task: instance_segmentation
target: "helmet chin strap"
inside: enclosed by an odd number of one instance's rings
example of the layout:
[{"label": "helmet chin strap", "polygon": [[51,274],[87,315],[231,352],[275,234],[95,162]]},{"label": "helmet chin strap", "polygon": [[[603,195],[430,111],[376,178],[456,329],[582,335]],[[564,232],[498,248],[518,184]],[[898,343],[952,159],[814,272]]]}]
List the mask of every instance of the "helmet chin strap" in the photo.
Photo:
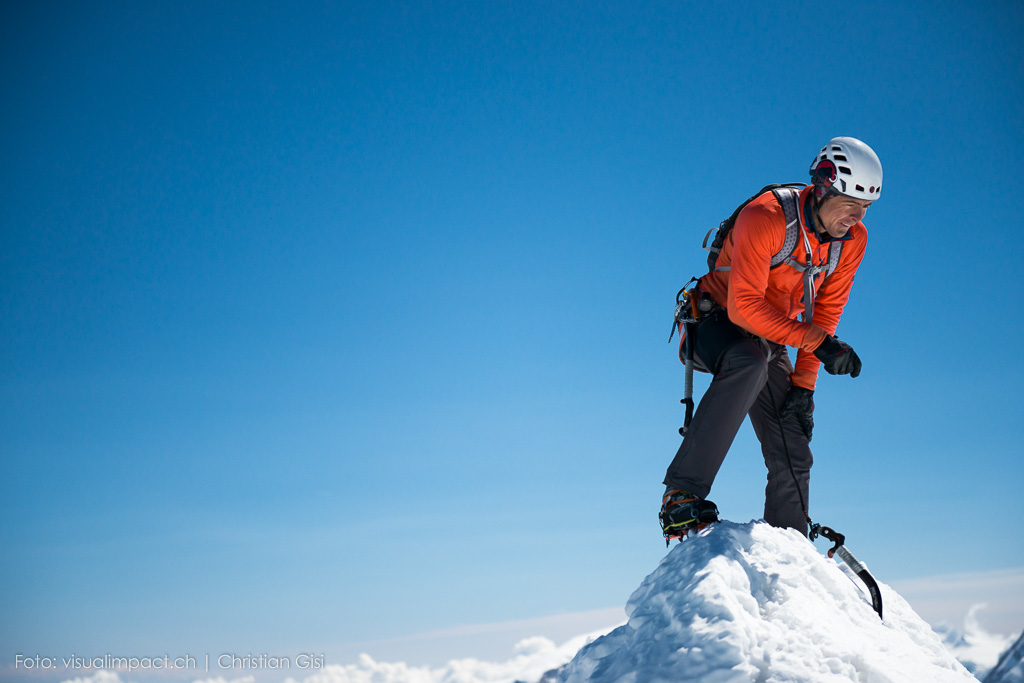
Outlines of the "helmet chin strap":
[{"label": "helmet chin strap", "polygon": [[810,211],[810,226],[814,232],[819,234],[824,233],[822,222],[819,215],[819,209],[822,202],[835,193],[827,189],[823,198],[818,200],[816,193],[812,193]]}]

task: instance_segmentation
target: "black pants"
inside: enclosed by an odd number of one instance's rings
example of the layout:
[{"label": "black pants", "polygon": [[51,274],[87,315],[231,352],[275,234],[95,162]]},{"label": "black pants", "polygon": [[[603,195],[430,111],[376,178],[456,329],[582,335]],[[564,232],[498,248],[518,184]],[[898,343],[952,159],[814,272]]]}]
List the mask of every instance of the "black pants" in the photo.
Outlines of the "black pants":
[{"label": "black pants", "polygon": [[808,502],[809,473],[813,460],[807,437],[794,417],[783,420],[781,431],[777,415],[791,386],[790,377],[793,370],[786,347],[753,337],[731,323],[723,312],[698,325],[694,334],[695,354],[704,366],[714,370],[714,378],[698,405],[685,437],[668,469],[664,482],[667,486],[687,490],[703,498],[708,496],[716,476],[745,417],[749,417],[760,443],[768,474],[765,496],[764,519],[774,526],[794,528],[807,535],[807,522],[799,497]]}]

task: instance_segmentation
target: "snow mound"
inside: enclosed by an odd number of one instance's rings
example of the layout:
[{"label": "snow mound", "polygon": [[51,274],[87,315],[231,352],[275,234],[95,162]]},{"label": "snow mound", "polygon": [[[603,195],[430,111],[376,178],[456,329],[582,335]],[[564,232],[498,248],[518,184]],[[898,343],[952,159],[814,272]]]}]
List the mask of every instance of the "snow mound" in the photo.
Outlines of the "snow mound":
[{"label": "snow mound", "polygon": [[676,546],[634,592],[627,604],[628,623],[580,650],[559,676],[561,683],[601,682],[646,683],[658,681],[718,683],[756,681],[760,683],[848,681],[867,683],[978,681],[948,652],[936,634],[895,591],[880,582],[884,608],[884,622],[874,611],[861,581],[847,569],[821,554],[797,531],[774,528],[760,521],[743,524],[721,522]]}]

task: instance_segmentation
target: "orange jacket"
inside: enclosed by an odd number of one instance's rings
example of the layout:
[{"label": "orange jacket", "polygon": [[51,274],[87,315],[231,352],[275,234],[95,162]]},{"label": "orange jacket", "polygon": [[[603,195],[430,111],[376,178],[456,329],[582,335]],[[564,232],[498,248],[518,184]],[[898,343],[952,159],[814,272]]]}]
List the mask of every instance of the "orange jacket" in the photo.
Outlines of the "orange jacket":
[{"label": "orange jacket", "polygon": [[[816,276],[813,320],[806,323],[797,319],[803,312],[803,274],[788,264],[770,268],[771,257],[783,248],[786,232],[784,211],[770,191],[747,205],[739,215],[719,254],[716,266],[730,269],[712,271],[702,277],[698,286],[727,310],[731,321],[754,335],[798,349],[794,372],[791,376],[793,384],[814,390],[820,363],[813,353],[828,333],[834,335],[858,268],[866,250],[867,232],[862,222],[852,227],[843,243],[840,261],[832,274],[826,277],[824,270]],[[821,242],[808,224],[803,208],[813,186],[807,186],[799,196],[801,228],[808,236],[814,265],[828,263],[829,242]],[[790,257],[806,264],[806,249],[801,235]]]}]

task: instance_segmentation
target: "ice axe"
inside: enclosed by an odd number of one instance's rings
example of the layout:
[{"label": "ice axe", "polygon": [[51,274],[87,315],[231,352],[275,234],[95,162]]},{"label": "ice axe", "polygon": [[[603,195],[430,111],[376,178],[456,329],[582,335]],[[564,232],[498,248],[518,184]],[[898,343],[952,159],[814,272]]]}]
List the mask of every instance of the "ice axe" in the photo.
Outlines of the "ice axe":
[{"label": "ice axe", "polygon": [[669,339],[669,344],[678,329],[683,341],[683,357],[685,369],[684,382],[684,398],[680,401],[685,407],[684,424],[679,430],[680,436],[685,436],[693,416],[695,404],[693,398],[694,346],[694,337],[696,326],[696,322],[699,316],[697,299],[695,290],[686,288],[692,283],[696,282],[698,278],[693,278],[677,293],[674,319]]},{"label": "ice axe", "polygon": [[839,556],[866,585],[870,594],[873,608],[882,619],[882,601],[879,586],[864,564],[858,560],[845,545],[845,536],[829,527],[818,524],[813,524],[810,529],[810,540],[815,540],[819,535],[835,544],[827,552],[827,556],[832,559],[835,554]]}]

